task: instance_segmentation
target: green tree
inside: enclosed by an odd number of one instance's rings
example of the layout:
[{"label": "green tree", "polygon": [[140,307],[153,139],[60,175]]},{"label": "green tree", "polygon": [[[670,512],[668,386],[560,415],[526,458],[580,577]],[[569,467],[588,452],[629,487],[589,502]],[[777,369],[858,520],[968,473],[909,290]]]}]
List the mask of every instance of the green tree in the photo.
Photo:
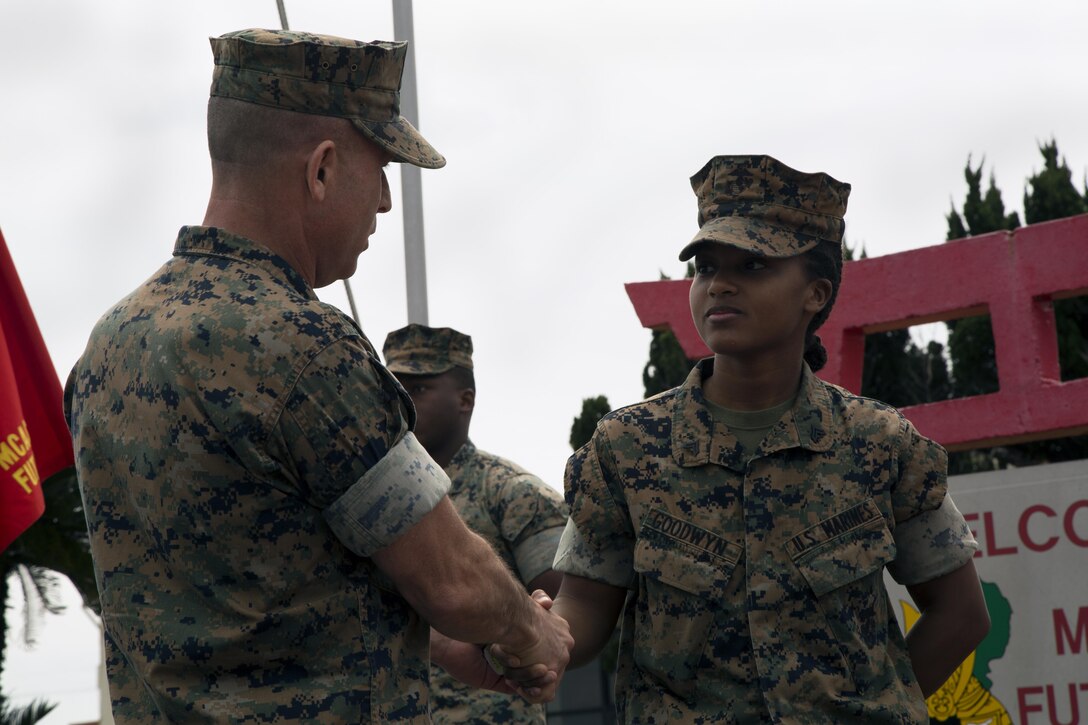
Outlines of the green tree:
[{"label": "green tree", "polygon": [[[41,484],[46,506],[43,516],[14,541],[0,556],[0,602],[6,603],[11,582],[19,582],[23,598],[24,628],[20,635],[25,644],[33,645],[39,627],[44,626],[46,614],[59,614],[64,608],[59,595],[59,575],[67,576],[80,592],[85,606],[97,607],[98,597],[90,554],[86,524],[74,469],[70,468],[53,475]],[[0,631],[0,673],[3,668],[3,655],[8,638],[6,616]]]},{"label": "green tree", "polygon": [[1088,211],[1088,201],[1076,188],[1072,180],[1072,173],[1063,157],[1060,161],[1056,140],[1052,140],[1038,147],[1044,159],[1044,167],[1042,171],[1028,178],[1024,194],[1025,223],[1032,224],[1077,215]]},{"label": "green tree", "polygon": [[[671,330],[665,328],[652,330],[649,357],[643,371],[644,396],[647,398],[680,385],[684,382],[695,362],[687,358],[679,342]],[[688,261],[685,278],[692,278],[694,274],[694,262]],[[671,279],[662,272],[660,276],[661,281]]]},{"label": "green tree", "polygon": [[923,373],[923,380],[926,392],[925,401],[930,402],[948,399],[952,394],[952,386],[945,354],[945,345],[935,341],[930,341],[927,345],[925,353],[925,367]]},{"label": "green tree", "polygon": [[0,725],[30,725],[44,719],[57,705],[39,700],[35,700],[25,707],[13,708],[6,703],[0,701]]},{"label": "green tree", "polygon": [[683,383],[691,369],[693,362],[688,360],[679,342],[670,329],[653,329],[649,353],[649,359],[644,367],[643,374],[644,394],[647,398],[675,387]]},{"label": "green tree", "polygon": [[942,343],[930,341],[924,350],[912,341],[908,328],[866,334],[861,395],[878,399],[896,407],[902,407],[947,399],[950,394],[949,378]]},{"label": "green tree", "polygon": [[573,420],[569,441],[572,449],[577,450],[590,440],[600,419],[604,417],[611,409],[607,399],[604,395],[595,397],[583,399],[581,413]]},{"label": "green tree", "polygon": [[[965,179],[968,185],[968,191],[963,209],[963,216],[966,226],[961,222],[954,224],[952,217],[958,217],[954,207],[949,218],[949,240],[969,235],[974,236],[1004,229],[1011,230],[1020,226],[1018,214],[1014,211],[1006,215],[1001,193],[996,187],[994,176],[991,171],[987,192],[983,195],[981,188],[984,159],[977,169],[972,169],[969,155],[964,172]],[[955,232],[960,232],[958,236],[951,236]]]}]

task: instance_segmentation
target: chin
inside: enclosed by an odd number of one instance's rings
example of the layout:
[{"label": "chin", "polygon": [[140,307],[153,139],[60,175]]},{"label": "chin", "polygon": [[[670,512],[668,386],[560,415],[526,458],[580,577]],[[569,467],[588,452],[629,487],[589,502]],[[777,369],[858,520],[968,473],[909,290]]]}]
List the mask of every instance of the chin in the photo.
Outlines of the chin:
[{"label": "chin", "polygon": [[713,354],[720,355],[726,355],[735,354],[741,351],[742,347],[737,341],[712,335],[708,337],[702,337],[703,341],[706,346]]}]

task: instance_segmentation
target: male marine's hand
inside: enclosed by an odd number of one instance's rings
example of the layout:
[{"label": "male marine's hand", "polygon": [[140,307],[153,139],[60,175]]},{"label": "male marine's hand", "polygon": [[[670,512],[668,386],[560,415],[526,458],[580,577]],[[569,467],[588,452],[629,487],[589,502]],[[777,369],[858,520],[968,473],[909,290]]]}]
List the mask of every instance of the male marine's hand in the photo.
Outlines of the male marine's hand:
[{"label": "male marine's hand", "polygon": [[536,640],[518,649],[498,643],[491,646],[490,651],[491,659],[500,665],[508,684],[527,700],[534,703],[548,702],[554,698],[556,690],[568,664],[574,643],[568,623],[561,617],[550,612],[552,601],[545,592],[538,590],[532,593],[533,600],[540,606],[534,610]]}]

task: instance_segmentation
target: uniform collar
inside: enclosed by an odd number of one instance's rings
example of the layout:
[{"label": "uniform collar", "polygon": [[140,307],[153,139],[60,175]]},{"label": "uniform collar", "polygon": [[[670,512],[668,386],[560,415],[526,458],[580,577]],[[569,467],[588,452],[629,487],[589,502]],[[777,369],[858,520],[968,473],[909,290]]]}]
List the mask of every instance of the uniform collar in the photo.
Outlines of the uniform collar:
[{"label": "uniform collar", "polygon": [[[740,443],[731,432],[714,425],[714,418],[706,404],[703,382],[713,371],[713,358],[707,358],[697,364],[677,391],[673,401],[672,448],[674,458],[679,466],[688,467],[703,465],[713,462],[735,470],[744,470],[746,463]],[[831,445],[830,429],[832,421],[829,395],[824,385],[805,364],[800,388],[793,406],[772,428],[758,451],[760,456],[797,446],[812,451],[826,451]]]},{"label": "uniform collar", "polygon": [[458,450],[444,469],[451,481],[450,494],[455,493],[461,489],[464,478],[462,474],[475,455],[477,450],[471,440],[467,440]]},{"label": "uniform collar", "polygon": [[470,460],[477,450],[471,440],[467,440],[458,450],[452,458],[450,462],[450,467],[463,465]]},{"label": "uniform collar", "polygon": [[272,277],[310,300],[318,300],[315,292],[298,271],[283,259],[258,243],[216,227],[184,226],[180,230],[173,252],[175,256],[202,256],[217,257],[257,266],[270,273]]}]

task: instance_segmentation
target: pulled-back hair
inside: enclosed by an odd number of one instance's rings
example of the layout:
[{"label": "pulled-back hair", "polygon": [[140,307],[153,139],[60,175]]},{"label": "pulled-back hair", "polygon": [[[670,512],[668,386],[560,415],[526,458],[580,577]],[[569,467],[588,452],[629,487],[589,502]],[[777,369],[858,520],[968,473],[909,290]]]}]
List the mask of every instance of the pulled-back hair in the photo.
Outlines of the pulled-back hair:
[{"label": "pulled-back hair", "polygon": [[804,353],[804,360],[814,372],[824,367],[827,361],[827,352],[822,343],[819,336],[815,334],[816,330],[824,324],[832,310],[840,287],[843,262],[843,254],[841,244],[822,240],[817,246],[802,254],[809,280],[828,279],[833,287],[826,305],[811,321],[806,332],[806,343]]}]

